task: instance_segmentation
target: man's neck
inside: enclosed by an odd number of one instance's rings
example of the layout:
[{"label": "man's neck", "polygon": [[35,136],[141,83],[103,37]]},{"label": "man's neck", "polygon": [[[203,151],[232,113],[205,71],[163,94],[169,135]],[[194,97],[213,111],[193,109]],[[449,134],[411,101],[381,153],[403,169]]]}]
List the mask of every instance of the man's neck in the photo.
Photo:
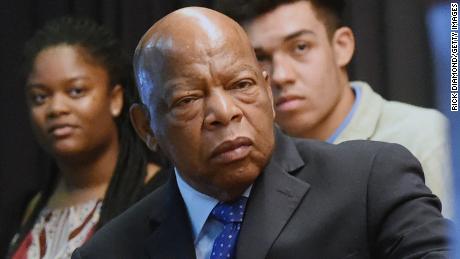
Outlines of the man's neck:
[{"label": "man's neck", "polygon": [[317,139],[319,140],[326,141],[339,127],[351,111],[355,100],[355,96],[353,90],[349,84],[346,85],[343,90],[342,97],[337,104],[331,114],[318,123],[316,127],[311,128],[303,134],[303,138]]}]

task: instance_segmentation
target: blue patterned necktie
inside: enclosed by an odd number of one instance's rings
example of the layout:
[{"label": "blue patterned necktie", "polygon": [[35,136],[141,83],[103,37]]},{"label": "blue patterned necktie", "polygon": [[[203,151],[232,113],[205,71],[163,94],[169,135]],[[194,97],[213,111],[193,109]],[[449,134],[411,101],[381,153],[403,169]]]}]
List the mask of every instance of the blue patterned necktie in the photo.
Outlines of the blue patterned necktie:
[{"label": "blue patterned necktie", "polygon": [[216,219],[223,224],[224,224],[224,228],[220,235],[216,238],[214,242],[213,247],[211,254],[210,259],[233,258],[235,257],[235,249],[239,232],[244,214],[247,199],[246,197],[242,197],[234,202],[230,203],[220,203],[215,206],[210,215]]}]

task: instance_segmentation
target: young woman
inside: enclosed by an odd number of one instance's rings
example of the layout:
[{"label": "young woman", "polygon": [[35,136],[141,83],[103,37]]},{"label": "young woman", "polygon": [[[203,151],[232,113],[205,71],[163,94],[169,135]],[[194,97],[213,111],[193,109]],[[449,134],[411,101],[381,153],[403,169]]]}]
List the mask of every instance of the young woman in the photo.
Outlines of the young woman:
[{"label": "young woman", "polygon": [[[11,258],[69,258],[74,249],[82,245],[98,228],[123,211],[143,196],[145,192],[165,181],[167,173],[154,164],[148,162],[150,156],[142,142],[138,139],[130,123],[128,108],[137,97],[133,81],[131,65],[119,44],[106,29],[90,21],[66,17],[47,23],[25,46],[25,66],[27,78],[26,93],[31,123],[39,144],[54,160],[54,165],[49,172],[49,179],[43,190],[34,197],[28,207],[21,230],[13,240],[9,254]],[[145,187],[147,182],[151,184],[150,188]]]}]

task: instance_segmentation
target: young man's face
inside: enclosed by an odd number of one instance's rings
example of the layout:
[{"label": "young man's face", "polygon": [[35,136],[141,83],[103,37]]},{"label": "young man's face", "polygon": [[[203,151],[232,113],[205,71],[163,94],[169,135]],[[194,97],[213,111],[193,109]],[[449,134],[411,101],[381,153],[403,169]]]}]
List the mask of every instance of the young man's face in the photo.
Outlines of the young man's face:
[{"label": "young man's face", "polygon": [[270,73],[276,113],[276,121],[288,134],[298,137],[309,137],[305,132],[313,131],[324,124],[330,123],[331,118],[339,104],[345,88],[344,88],[339,75],[341,68],[337,61],[333,40],[328,35],[323,19],[320,20],[315,8],[309,1],[300,1],[290,4],[282,5],[273,10],[258,17],[245,24],[246,29],[259,61],[265,71]]}]

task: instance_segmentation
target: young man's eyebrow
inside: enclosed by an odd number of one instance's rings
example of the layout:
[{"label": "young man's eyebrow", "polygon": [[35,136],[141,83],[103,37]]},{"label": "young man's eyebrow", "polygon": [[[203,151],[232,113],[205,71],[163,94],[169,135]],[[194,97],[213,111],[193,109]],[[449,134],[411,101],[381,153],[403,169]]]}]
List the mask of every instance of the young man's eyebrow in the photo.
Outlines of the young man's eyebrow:
[{"label": "young man's eyebrow", "polygon": [[283,38],[283,41],[287,41],[289,40],[305,34],[310,34],[314,35],[315,33],[313,31],[305,29],[301,29],[303,30],[299,30],[289,34]]},{"label": "young man's eyebrow", "polygon": [[[296,31],[287,35],[283,37],[282,41],[285,42],[302,35],[309,34],[307,35],[312,35],[316,34],[312,31],[307,29],[302,29],[297,31]],[[263,47],[257,46],[255,46],[254,49],[256,55],[263,55],[267,54]]]}]

